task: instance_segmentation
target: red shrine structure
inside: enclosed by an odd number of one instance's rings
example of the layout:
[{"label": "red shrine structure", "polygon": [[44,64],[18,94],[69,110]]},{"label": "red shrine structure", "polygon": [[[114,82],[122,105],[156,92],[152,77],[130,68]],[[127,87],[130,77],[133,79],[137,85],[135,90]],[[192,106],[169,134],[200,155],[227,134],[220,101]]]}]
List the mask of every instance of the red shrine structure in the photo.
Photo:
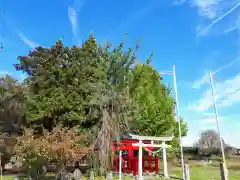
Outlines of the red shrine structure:
[{"label": "red shrine structure", "polygon": [[[115,172],[119,172],[119,162],[120,158],[119,151],[120,149],[122,152],[122,161],[121,159],[122,164],[122,168],[121,172],[124,173],[133,174],[134,176],[138,176],[138,171],[139,159],[138,155],[139,151],[139,147],[138,146],[134,146],[134,144],[138,143],[140,141],[137,139],[133,139],[129,136],[125,136],[118,142],[116,141],[112,142],[112,148],[114,155],[113,171]],[[158,156],[152,154],[151,151],[155,151],[157,147],[152,147],[151,145],[152,141],[150,140],[143,140],[142,143],[146,144],[145,149],[148,151],[144,151],[142,155],[142,168],[143,174],[146,174],[146,170],[150,173],[156,172],[154,173],[158,174],[159,168],[158,160]],[[146,145],[150,145],[149,147]]]}]

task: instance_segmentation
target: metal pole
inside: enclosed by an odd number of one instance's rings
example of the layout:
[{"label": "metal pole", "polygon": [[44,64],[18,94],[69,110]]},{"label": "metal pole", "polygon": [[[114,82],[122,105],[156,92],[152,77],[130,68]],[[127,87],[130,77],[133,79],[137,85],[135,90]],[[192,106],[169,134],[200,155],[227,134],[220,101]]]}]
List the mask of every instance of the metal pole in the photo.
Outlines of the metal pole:
[{"label": "metal pole", "polygon": [[223,164],[225,171],[227,177],[227,172],[228,174],[226,167],[226,165],[225,156],[223,143],[220,131],[220,128],[219,117],[217,108],[215,96],[215,92],[213,84],[213,78],[212,73],[210,70],[209,74],[211,86],[212,92],[213,103],[215,112],[215,116],[217,124],[218,134],[218,135],[220,139],[220,143],[222,155]]},{"label": "metal pole", "polygon": [[182,172],[183,180],[185,180],[184,165],[183,147],[182,146],[182,136],[181,129],[180,114],[179,106],[178,97],[178,92],[177,87],[176,74],[175,65],[173,65],[173,81],[175,94],[176,104],[176,114],[177,112],[176,116],[178,124],[179,136],[180,149],[181,155],[181,160]]},{"label": "metal pole", "polygon": [[119,155],[119,180],[122,180],[122,151],[120,148]]}]

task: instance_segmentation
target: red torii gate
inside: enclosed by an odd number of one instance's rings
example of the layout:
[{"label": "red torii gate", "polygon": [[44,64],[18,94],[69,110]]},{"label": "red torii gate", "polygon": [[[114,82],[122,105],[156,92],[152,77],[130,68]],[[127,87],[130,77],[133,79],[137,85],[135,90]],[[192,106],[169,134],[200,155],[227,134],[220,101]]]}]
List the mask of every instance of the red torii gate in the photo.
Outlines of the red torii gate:
[{"label": "red torii gate", "polygon": [[[115,142],[117,141],[112,142],[112,148],[113,152],[115,152],[119,150],[123,151],[127,151],[127,155],[123,155],[122,160],[122,165],[123,163],[122,169],[122,173],[126,173],[131,174],[132,172],[134,176],[137,176],[138,172],[138,156],[136,152],[135,155],[134,152],[138,151],[139,147],[138,146],[134,146],[135,143],[139,143],[137,139],[131,139],[127,137],[124,138],[119,141],[121,142]],[[148,152],[148,158],[146,159],[144,159],[144,154],[142,157],[142,168],[144,173],[146,172],[146,168],[148,168],[148,172],[151,173],[153,172],[153,168],[152,164],[153,160],[155,162],[155,166],[154,170],[157,175],[158,173],[159,168],[158,165],[158,156],[154,156],[154,159],[151,152]],[[119,172],[119,154],[114,153],[114,162],[113,171]],[[155,150],[157,148],[153,147],[150,147],[146,146],[147,149],[151,151]],[[145,144],[151,144],[151,142],[150,140],[146,140],[142,142]],[[147,165],[146,167],[146,163],[147,161]]]},{"label": "red torii gate", "polygon": [[[162,149],[163,157],[164,173],[164,177],[168,178],[167,164],[166,149],[167,148],[172,146],[166,144],[166,142],[170,141],[174,138],[172,137],[164,137],[144,136],[140,136],[131,134],[128,136],[123,137],[120,141],[116,141],[112,142],[112,148],[114,157],[114,161],[112,171],[116,171],[119,172],[119,179],[121,179],[122,173],[129,173],[129,174],[133,173],[134,177],[138,175],[138,180],[142,180],[142,175],[147,173],[146,172],[146,161],[147,163],[148,172],[151,173],[153,172],[153,168],[152,163],[154,160],[155,167],[154,167],[156,175],[158,176],[158,169],[159,171],[158,162],[158,156],[155,155],[153,159],[153,156],[152,151],[156,149],[156,148],[160,148]],[[147,151],[147,155],[148,157],[147,156],[146,160],[143,152],[143,147]],[[163,143],[159,144],[154,144],[154,141],[160,141]],[[123,151],[125,153],[122,155]],[[119,153],[115,153],[118,152],[119,150]]]}]

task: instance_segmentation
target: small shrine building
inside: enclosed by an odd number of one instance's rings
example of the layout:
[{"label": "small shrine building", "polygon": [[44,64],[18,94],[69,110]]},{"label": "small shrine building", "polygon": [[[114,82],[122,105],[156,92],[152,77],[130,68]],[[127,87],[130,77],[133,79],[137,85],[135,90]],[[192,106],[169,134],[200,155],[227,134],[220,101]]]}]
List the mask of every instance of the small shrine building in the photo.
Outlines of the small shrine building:
[{"label": "small shrine building", "polygon": [[130,134],[127,136],[125,136],[118,141],[112,142],[112,148],[114,156],[113,167],[113,171],[119,173],[119,180],[122,176],[122,173],[126,173],[134,176],[141,180],[143,177],[143,175],[150,174],[155,174],[157,177],[159,173],[159,157],[157,156],[157,152],[162,151],[164,175],[165,178],[168,178],[167,162],[166,149],[172,146],[165,144],[170,141],[174,138],[172,137],[163,137],[145,136],[141,136]]}]

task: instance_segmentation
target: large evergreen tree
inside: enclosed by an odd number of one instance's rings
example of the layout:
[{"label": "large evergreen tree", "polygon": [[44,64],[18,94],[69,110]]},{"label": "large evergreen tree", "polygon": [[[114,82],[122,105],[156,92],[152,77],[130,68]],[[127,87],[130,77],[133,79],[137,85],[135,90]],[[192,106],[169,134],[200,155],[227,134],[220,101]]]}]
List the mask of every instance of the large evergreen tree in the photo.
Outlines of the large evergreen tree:
[{"label": "large evergreen tree", "polygon": [[69,126],[81,125],[82,130],[86,130],[90,131],[93,138],[96,138],[94,143],[99,150],[99,165],[105,169],[111,169],[111,148],[109,145],[113,139],[117,139],[120,135],[128,130],[128,121],[131,116],[130,100],[129,94],[127,88],[127,83],[131,65],[133,64],[135,59],[134,52],[130,49],[125,53],[123,43],[115,48],[97,46],[95,39],[92,35],[82,46],[81,48],[77,47],[68,48],[63,46],[62,42],[58,41],[55,45],[48,49],[39,47],[28,55],[19,57],[20,63],[15,65],[16,68],[25,72],[29,75],[26,82],[29,87],[29,93],[24,110],[28,119],[34,123],[38,122],[43,123],[44,126],[50,130],[58,123]]},{"label": "large evergreen tree", "polygon": [[[101,172],[110,170],[111,166],[111,150],[110,141],[118,139],[123,134],[132,131],[140,134],[156,136],[160,136],[173,135],[178,136],[178,128],[177,123],[174,119],[174,99],[171,97],[169,89],[162,83],[159,73],[151,66],[149,61],[145,64],[137,64],[133,65],[136,61],[136,49],[128,49],[126,52],[123,41],[118,47],[110,47],[110,45],[103,47],[98,46],[94,37],[90,36],[81,47],[65,47],[60,40],[55,45],[50,48],[45,48],[39,47],[25,56],[19,56],[20,63],[15,65],[16,69],[23,71],[29,75],[25,82],[28,89],[28,93],[27,98],[22,109],[27,120],[34,124],[39,124],[50,130],[51,130],[59,123],[65,126],[72,126],[80,125],[82,131],[88,131],[98,152],[94,158],[97,162],[98,168]],[[185,136],[186,126],[183,125],[182,128]]]},{"label": "large evergreen tree", "polygon": [[91,117],[91,113],[89,107],[89,103],[92,99],[94,94],[106,77],[96,55],[96,50],[97,46],[93,37],[91,38],[84,43],[82,48],[74,47],[70,48],[64,47],[61,41],[59,41],[49,49],[40,47],[34,51],[30,52],[28,56],[19,56],[20,64],[14,65],[17,69],[26,72],[29,76],[27,79],[28,85],[30,89],[27,103],[25,105],[25,110],[27,118],[32,121],[42,120],[47,127],[51,129],[53,125],[59,122],[64,124],[73,126],[79,124],[83,126],[91,126],[91,124],[96,124],[95,119]]}]

